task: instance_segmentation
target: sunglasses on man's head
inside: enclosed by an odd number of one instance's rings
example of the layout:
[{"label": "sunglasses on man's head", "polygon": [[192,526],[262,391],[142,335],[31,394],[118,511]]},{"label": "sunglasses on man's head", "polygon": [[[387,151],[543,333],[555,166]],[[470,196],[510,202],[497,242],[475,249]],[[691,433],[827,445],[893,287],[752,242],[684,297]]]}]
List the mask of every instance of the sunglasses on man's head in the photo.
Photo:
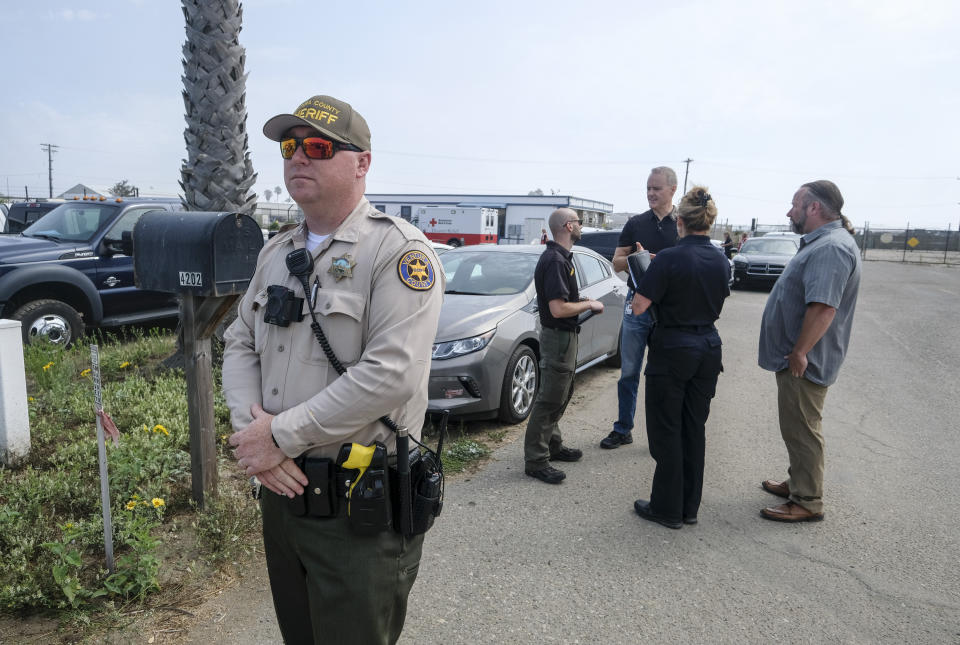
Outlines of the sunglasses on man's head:
[{"label": "sunglasses on man's head", "polygon": [[312,136],[303,138],[293,137],[284,138],[280,142],[281,154],[284,159],[291,159],[295,154],[297,147],[301,147],[308,158],[322,160],[332,159],[337,150],[343,150],[357,152],[363,152],[360,148],[351,144],[346,144],[325,139],[321,137]]}]

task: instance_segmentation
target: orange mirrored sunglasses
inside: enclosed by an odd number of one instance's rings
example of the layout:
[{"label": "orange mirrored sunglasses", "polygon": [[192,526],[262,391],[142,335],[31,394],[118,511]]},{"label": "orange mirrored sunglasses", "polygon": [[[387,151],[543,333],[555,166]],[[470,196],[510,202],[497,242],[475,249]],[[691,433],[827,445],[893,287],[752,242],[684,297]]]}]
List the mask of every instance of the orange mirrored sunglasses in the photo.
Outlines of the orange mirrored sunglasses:
[{"label": "orange mirrored sunglasses", "polygon": [[338,149],[359,152],[363,151],[356,146],[333,141],[320,137],[286,137],[280,141],[281,154],[284,159],[292,159],[298,147],[302,147],[304,153],[308,158],[322,160],[331,159]]}]

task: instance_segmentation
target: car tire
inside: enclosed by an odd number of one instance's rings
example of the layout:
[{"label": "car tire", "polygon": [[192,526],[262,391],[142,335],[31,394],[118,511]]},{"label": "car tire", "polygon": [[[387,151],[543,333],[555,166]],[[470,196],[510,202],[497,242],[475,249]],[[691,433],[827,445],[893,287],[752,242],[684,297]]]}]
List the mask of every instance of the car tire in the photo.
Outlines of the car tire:
[{"label": "car tire", "polygon": [[66,347],[70,345],[83,335],[85,327],[81,314],[72,307],[60,301],[48,299],[42,299],[27,303],[15,311],[11,317],[21,322],[23,343],[27,345],[45,341],[51,344]]},{"label": "car tire", "polygon": [[616,352],[607,359],[604,364],[610,367],[619,369],[621,366],[621,353],[622,333],[622,329],[618,336]]},{"label": "car tire", "polygon": [[499,418],[503,423],[514,424],[520,423],[528,417],[539,389],[539,369],[536,356],[530,347],[526,345],[521,345],[516,348],[508,361],[502,385],[500,404]]},{"label": "car tire", "polygon": [[463,245],[459,238],[451,238],[445,243],[452,247],[457,248]]}]

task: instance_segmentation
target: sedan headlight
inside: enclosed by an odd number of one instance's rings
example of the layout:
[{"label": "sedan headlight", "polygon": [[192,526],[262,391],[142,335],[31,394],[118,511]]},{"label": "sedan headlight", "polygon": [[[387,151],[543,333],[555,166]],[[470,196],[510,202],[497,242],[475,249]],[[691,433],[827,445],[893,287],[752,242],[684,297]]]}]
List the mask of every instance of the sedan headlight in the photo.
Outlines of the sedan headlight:
[{"label": "sedan headlight", "polygon": [[738,255],[733,258],[733,261],[734,265],[748,265],[750,261],[746,258],[739,255]]},{"label": "sedan headlight", "polygon": [[496,330],[494,329],[477,336],[469,338],[438,343],[434,344],[432,350],[432,359],[437,360],[442,360],[449,359],[475,352],[480,350],[487,346],[494,335]]}]

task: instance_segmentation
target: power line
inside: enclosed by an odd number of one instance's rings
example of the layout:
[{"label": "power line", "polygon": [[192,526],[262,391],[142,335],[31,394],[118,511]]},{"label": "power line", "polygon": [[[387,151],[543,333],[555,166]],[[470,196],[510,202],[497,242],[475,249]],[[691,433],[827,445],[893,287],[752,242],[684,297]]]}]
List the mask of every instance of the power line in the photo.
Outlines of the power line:
[{"label": "power line", "polygon": [[700,160],[701,164],[751,172],[764,172],[774,174],[812,176],[828,176],[840,178],[857,179],[900,180],[942,180],[953,179],[953,177],[943,176],[915,176],[893,175],[868,175],[846,174],[821,170],[784,170],[765,167],[759,168],[719,162]]},{"label": "power line", "polygon": [[399,152],[386,150],[377,150],[376,153],[397,156],[475,162],[492,163],[536,164],[571,165],[575,166],[592,165],[631,165],[663,164],[663,160],[656,161],[642,160],[619,161],[609,160],[576,160],[572,161],[552,159],[505,159],[461,156],[441,155],[422,153]]}]

